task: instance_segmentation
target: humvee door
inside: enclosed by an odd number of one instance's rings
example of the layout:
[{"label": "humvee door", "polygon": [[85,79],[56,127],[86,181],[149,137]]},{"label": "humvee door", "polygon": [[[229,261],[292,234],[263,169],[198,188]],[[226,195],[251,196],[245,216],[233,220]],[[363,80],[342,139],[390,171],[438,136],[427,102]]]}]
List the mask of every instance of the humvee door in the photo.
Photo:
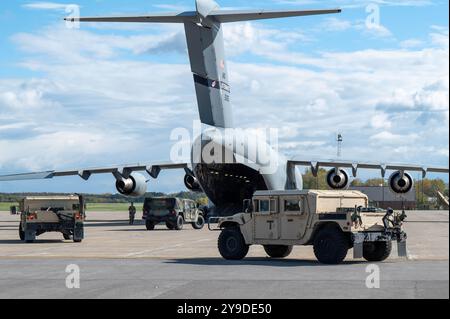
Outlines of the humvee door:
[{"label": "humvee door", "polygon": [[255,240],[262,239],[280,239],[279,227],[278,202],[276,197],[268,197],[264,198],[258,197],[259,198],[254,200],[254,211],[253,215],[254,225],[254,230]]},{"label": "humvee door", "polygon": [[306,196],[300,196],[280,196],[280,213],[279,213],[281,233],[281,239],[288,240],[297,240],[301,239],[304,235],[307,224],[308,219],[307,208],[307,200]]}]

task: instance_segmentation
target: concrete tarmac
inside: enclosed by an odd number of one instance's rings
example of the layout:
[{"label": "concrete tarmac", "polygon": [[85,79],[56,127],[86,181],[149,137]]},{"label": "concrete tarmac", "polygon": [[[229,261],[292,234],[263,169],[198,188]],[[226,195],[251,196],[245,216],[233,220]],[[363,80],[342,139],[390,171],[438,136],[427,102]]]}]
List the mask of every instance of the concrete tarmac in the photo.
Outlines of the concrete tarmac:
[{"label": "concrete tarmac", "polygon": [[[4,212],[0,214],[0,298],[214,298],[220,299],[239,298],[449,298],[449,243],[448,212],[409,212],[405,228],[408,233],[408,259],[401,259],[395,256],[396,252],[386,261],[375,266],[361,260],[352,260],[350,251],[345,263],[338,266],[323,266],[315,260],[311,247],[295,247],[292,255],[283,260],[269,260],[260,246],[251,247],[248,257],[242,261],[234,262],[222,260],[217,250],[217,233],[206,230],[196,231],[188,224],[183,231],[168,231],[161,224],[155,231],[147,232],[142,222],[132,226],[126,223],[127,213],[107,212],[97,213],[89,211],[86,226],[86,239],[80,244],[62,240],[62,234],[52,233],[41,235],[34,244],[24,244],[18,240],[18,217]],[[76,264],[80,270],[80,289],[67,289],[66,284],[66,266]],[[366,279],[377,266],[380,271],[380,288],[367,288]]]}]

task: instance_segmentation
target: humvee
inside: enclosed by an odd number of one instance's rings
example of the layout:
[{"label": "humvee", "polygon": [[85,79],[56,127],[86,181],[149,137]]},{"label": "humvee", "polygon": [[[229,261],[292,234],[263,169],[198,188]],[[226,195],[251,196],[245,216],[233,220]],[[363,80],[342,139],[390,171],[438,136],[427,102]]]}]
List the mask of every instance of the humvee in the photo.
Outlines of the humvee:
[{"label": "humvee", "polygon": [[147,230],[153,230],[155,226],[160,223],[165,223],[166,227],[171,230],[182,230],[184,223],[190,223],[194,229],[202,229],[205,223],[203,211],[199,209],[195,201],[188,199],[184,199],[172,197],[159,197],[157,198],[146,198],[144,202],[143,213],[143,218],[146,222],[146,226]]},{"label": "humvee", "polygon": [[392,247],[392,241],[398,241],[398,256],[406,256],[406,233],[401,230],[402,223],[406,216],[403,211],[401,215],[389,210],[387,213],[368,207],[368,196],[358,191],[287,190],[289,191],[257,191],[251,200],[244,200],[244,212],[228,217],[219,217],[218,222],[218,229],[221,233],[218,239],[218,249],[224,259],[237,260],[243,259],[248,252],[250,245],[263,245],[266,253],[273,258],[280,258],[287,257],[291,252],[294,245],[313,245],[314,253],[319,262],[326,264],[339,264],[344,260],[350,248],[354,248],[354,258],[363,258],[369,261],[382,261],[389,257]]},{"label": "humvee", "polygon": [[84,200],[82,196],[70,195],[72,196],[40,196],[26,197],[20,201],[19,206],[20,215],[19,236],[21,240],[29,243],[34,242],[37,236],[47,232],[60,232],[65,240],[71,239],[75,242],[81,242],[84,237],[84,230],[85,208]]}]

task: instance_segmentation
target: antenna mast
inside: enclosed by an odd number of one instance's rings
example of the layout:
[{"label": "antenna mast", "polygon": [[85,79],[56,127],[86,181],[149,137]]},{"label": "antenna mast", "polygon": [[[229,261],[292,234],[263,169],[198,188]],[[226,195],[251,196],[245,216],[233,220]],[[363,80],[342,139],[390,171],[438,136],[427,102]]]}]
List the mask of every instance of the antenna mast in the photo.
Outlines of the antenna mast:
[{"label": "antenna mast", "polygon": [[337,136],[337,140],[336,138],[337,144],[337,158],[341,158],[342,153],[342,149],[343,137],[341,133],[338,133]]}]

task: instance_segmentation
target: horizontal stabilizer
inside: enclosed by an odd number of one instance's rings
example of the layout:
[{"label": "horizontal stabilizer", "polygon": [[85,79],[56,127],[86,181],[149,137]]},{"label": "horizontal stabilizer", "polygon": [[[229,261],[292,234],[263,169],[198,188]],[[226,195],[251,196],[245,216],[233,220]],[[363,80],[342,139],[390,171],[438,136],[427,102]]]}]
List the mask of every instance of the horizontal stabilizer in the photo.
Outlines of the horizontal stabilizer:
[{"label": "horizontal stabilizer", "polygon": [[[286,10],[282,11],[276,10],[239,10],[233,11],[221,10],[211,11],[207,17],[222,23],[258,20],[267,19],[293,17],[340,13],[342,9],[325,9],[323,10]],[[193,22],[198,23],[202,21],[197,11],[185,11],[187,12],[169,13],[165,13],[139,16],[95,17],[69,17],[65,18],[66,21],[77,22],[126,22],[149,23],[178,23]]]},{"label": "horizontal stabilizer", "polygon": [[214,11],[209,14],[209,17],[213,18],[218,21],[222,23],[245,21],[268,19],[294,17],[305,16],[340,13],[342,9],[329,9],[325,10],[285,10],[281,11],[275,10],[261,10],[257,11],[253,10],[247,11],[243,10],[235,11]]},{"label": "horizontal stabilizer", "polygon": [[71,17],[66,18],[63,20],[74,22],[128,22],[167,23],[183,23],[194,20],[197,16],[197,11],[186,11],[188,12],[171,13],[153,14],[151,15],[114,17],[79,17],[81,18]]}]

